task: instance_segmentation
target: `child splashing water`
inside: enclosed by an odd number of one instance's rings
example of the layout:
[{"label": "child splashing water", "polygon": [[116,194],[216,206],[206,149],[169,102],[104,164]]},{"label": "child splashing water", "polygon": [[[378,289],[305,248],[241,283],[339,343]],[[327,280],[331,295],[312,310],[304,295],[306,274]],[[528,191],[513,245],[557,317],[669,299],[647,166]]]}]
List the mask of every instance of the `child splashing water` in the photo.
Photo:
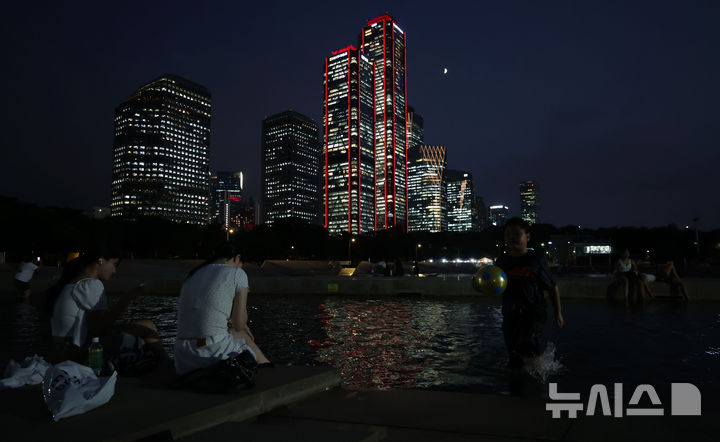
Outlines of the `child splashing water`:
[{"label": "child splashing water", "polygon": [[524,368],[530,374],[545,382],[548,376],[558,371],[562,367],[555,359],[555,347],[551,344],[543,351],[540,343],[547,316],[544,294],[545,290],[550,293],[557,326],[562,327],[564,323],[560,300],[559,290],[550,272],[547,262],[543,256],[528,250],[527,245],[530,238],[529,223],[519,218],[511,218],[506,223],[504,229],[504,238],[507,248],[507,253],[497,259],[497,265],[504,270],[508,278],[508,284],[503,296],[502,312],[503,316],[503,323],[502,327],[509,358],[508,367],[513,369]]}]

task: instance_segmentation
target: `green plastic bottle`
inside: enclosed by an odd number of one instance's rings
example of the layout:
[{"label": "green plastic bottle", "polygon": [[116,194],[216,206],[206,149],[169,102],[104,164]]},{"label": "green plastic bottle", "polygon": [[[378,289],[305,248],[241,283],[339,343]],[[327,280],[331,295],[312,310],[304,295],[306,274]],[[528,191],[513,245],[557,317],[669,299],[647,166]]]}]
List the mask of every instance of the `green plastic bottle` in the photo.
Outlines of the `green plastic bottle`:
[{"label": "green plastic bottle", "polygon": [[96,376],[99,376],[102,370],[103,362],[103,348],[100,342],[98,337],[93,337],[92,342],[89,348],[89,366],[94,372]]}]

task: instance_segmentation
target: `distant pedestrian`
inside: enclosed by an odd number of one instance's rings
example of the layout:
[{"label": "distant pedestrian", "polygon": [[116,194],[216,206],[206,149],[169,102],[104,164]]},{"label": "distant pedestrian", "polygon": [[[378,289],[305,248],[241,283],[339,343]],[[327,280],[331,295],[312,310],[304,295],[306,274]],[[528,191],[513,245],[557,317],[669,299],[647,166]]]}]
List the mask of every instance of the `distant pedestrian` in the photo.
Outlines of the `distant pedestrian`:
[{"label": "distant pedestrian", "polygon": [[22,258],[19,267],[19,271],[14,276],[14,284],[22,296],[27,299],[30,297],[31,293],[30,281],[31,281],[35,271],[38,269],[41,262],[39,257],[33,259],[31,255],[27,255]]}]

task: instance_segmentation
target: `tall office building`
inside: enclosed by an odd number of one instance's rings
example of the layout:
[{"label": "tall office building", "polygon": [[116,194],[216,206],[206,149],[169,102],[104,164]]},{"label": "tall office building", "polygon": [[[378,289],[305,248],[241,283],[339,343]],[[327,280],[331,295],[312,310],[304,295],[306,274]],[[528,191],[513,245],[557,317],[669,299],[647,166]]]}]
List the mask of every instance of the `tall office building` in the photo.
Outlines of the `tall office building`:
[{"label": "tall office building", "polygon": [[245,201],[239,206],[237,211],[231,219],[232,222],[237,229],[248,231],[253,229],[257,223],[256,220],[257,203],[251,198],[249,200]]},{"label": "tall office building", "polygon": [[325,61],[324,88],[324,141],[323,188],[324,224],[330,234],[350,233],[357,234],[375,230],[375,179],[373,143],[373,72],[371,63],[356,47],[349,46],[333,53]]},{"label": "tall office building", "polygon": [[421,231],[440,232],[448,230],[446,219],[446,190],[445,181],[447,164],[446,157],[446,148],[442,146],[413,146],[409,149],[408,180],[409,222],[408,227],[410,231]]},{"label": "tall office building", "polygon": [[408,135],[406,120],[407,111],[406,94],[406,35],[393,18],[385,14],[368,21],[360,37],[361,51],[369,60],[374,72],[374,106],[375,194],[375,230],[400,226],[407,230],[408,219],[407,202],[407,157]]},{"label": "tall office building", "polygon": [[236,172],[220,171],[210,177],[210,222],[222,224],[226,229],[237,227],[233,220],[241,210],[241,206],[244,204],[243,197],[244,177],[242,172]]},{"label": "tall office building", "polygon": [[262,222],[270,225],[279,219],[293,217],[302,219],[313,224],[317,217],[318,183],[320,148],[319,139],[319,127],[312,119],[294,111],[290,110],[265,118],[262,123],[261,184],[261,202]]},{"label": "tall office building", "polygon": [[[408,144],[408,152],[412,149],[416,149],[415,152],[418,152],[419,147],[424,145],[424,119],[421,114],[416,113],[413,107],[408,106],[407,122]],[[410,161],[410,153],[408,153],[408,161]]]},{"label": "tall office building", "polygon": [[453,232],[463,232],[477,230],[474,226],[477,222],[477,217],[475,205],[474,187],[471,173],[453,170],[447,170],[445,183],[447,211],[446,215],[447,221],[447,230]]},{"label": "tall office building", "polygon": [[210,138],[211,94],[205,87],[174,75],[165,75],[142,86],[128,99],[116,107],[112,177],[111,215],[128,219],[136,219],[140,217],[157,217],[181,223],[207,224],[209,216],[208,205],[209,150]]},{"label": "tall office building", "polygon": [[509,216],[509,210],[508,206],[501,204],[493,205],[488,207],[488,216],[489,226],[495,226],[502,227]]},{"label": "tall office building", "polygon": [[531,224],[537,223],[538,221],[539,197],[537,183],[531,180],[527,180],[520,184],[520,206],[521,218]]}]

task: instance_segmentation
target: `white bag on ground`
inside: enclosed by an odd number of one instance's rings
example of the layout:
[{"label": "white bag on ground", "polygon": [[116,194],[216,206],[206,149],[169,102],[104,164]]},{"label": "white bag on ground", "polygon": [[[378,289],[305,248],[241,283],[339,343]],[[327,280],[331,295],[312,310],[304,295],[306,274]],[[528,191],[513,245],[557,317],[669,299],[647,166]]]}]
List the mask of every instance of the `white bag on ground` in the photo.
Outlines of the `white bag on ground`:
[{"label": "white bag on ground", "polygon": [[97,378],[91,368],[71,361],[65,361],[48,368],[43,383],[43,397],[56,422],[63,418],[83,413],[107,403],[113,395],[117,378],[117,371],[109,377]]},{"label": "white bag on ground", "polygon": [[11,359],[5,369],[4,378],[0,380],[0,390],[5,389],[21,387],[25,385],[30,385],[39,384],[43,381],[46,371],[51,365],[40,356],[36,355],[29,357],[18,363]]}]

